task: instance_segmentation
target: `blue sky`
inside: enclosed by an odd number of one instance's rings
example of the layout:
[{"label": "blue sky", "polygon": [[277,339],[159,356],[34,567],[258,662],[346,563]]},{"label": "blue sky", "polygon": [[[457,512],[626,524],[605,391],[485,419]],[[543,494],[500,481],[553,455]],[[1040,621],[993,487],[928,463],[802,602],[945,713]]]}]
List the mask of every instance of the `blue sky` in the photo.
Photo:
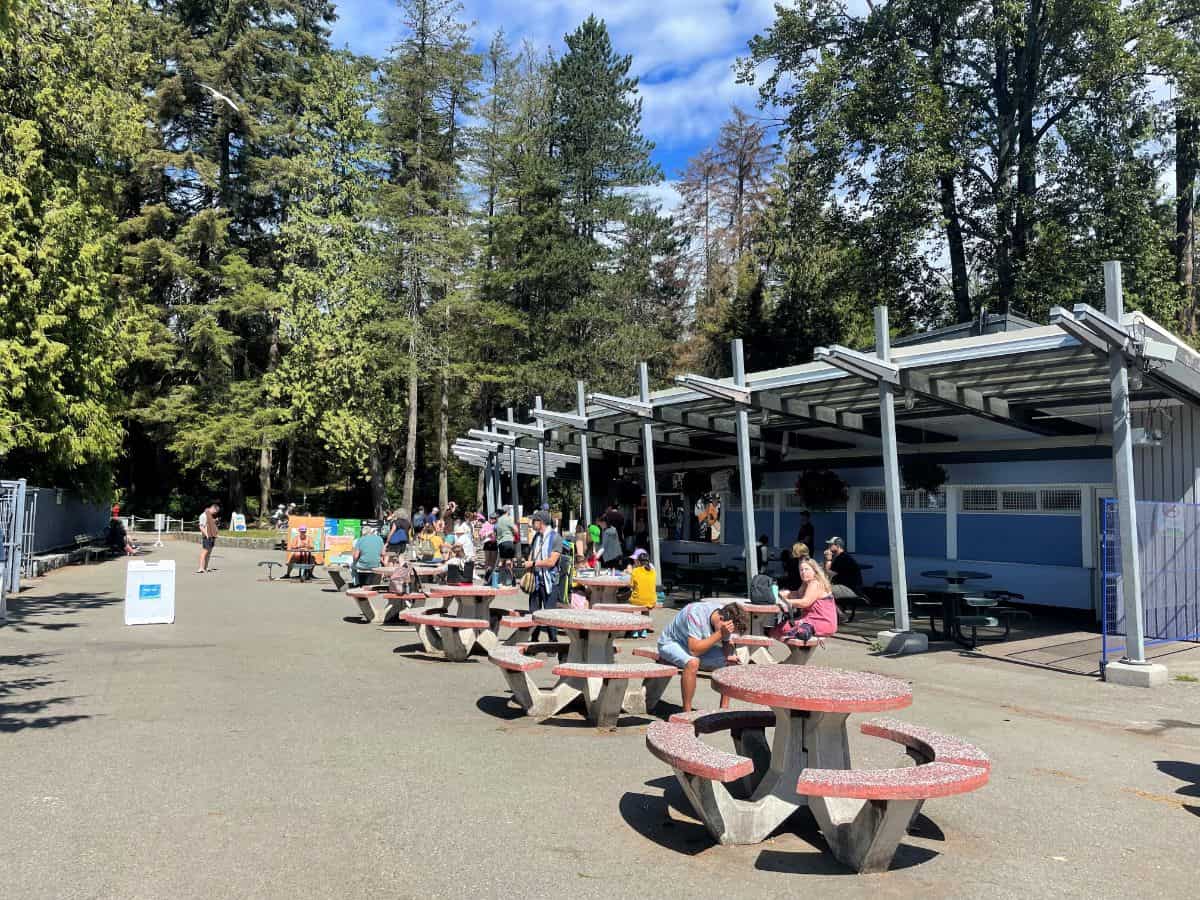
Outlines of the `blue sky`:
[{"label": "blue sky", "polygon": [[[756,89],[735,84],[733,62],[746,52],[746,40],[768,27],[774,18],[774,0],[518,0],[464,0],[464,19],[475,22],[473,33],[481,48],[501,26],[513,44],[526,40],[562,53],[563,37],[591,13],[606,20],[616,51],[633,55],[633,72],[642,79],[643,130],[656,145],[655,157],[669,181],[676,179],[690,156],[711,143],[734,103],[750,109],[756,101]],[[382,56],[401,30],[399,9],[393,0],[337,0],[339,20],[334,27],[333,42],[361,53]],[[658,192],[667,207],[675,205],[669,183]]]}]

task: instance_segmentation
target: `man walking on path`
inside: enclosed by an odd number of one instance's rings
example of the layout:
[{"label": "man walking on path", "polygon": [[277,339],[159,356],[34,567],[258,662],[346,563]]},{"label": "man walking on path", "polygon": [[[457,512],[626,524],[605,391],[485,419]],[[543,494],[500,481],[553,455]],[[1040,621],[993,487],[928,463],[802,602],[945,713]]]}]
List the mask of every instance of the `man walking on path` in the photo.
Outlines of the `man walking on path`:
[{"label": "man walking on path", "polygon": [[200,514],[199,521],[202,547],[197,575],[207,572],[210,558],[218,534],[217,517],[220,508],[218,502],[214,501]]}]

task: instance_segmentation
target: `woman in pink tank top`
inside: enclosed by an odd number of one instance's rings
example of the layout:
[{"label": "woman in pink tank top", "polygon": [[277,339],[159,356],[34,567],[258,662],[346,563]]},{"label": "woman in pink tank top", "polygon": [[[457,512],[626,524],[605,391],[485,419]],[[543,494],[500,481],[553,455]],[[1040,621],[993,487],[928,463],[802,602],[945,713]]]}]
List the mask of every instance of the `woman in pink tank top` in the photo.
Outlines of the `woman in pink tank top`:
[{"label": "woman in pink tank top", "polygon": [[801,612],[801,624],[807,624],[812,630],[812,635],[821,637],[833,635],[837,632],[838,620],[837,608],[832,593],[832,588],[825,573],[817,563],[809,557],[800,562],[800,575],[803,585],[802,591],[780,592],[780,596],[788,601],[791,606]]}]

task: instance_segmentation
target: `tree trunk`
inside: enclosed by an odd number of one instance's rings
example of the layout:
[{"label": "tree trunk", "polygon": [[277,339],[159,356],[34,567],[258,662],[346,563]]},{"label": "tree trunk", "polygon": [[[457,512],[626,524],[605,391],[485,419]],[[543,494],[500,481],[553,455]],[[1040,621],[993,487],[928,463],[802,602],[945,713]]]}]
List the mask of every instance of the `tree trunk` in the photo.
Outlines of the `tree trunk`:
[{"label": "tree trunk", "polygon": [[239,512],[244,512],[244,505],[245,499],[241,476],[240,468],[236,466],[228,475],[228,493],[229,506],[228,513]]},{"label": "tree trunk", "polygon": [[1200,175],[1200,114],[1178,109],[1176,113],[1176,254],[1177,281],[1180,286],[1183,303],[1182,325],[1186,336],[1195,337],[1200,329],[1197,306],[1197,293],[1195,287],[1195,191],[1197,180]]},{"label": "tree trunk", "polygon": [[415,486],[416,451],[418,420],[418,369],[416,356],[417,352],[417,335],[414,321],[409,343],[410,367],[408,390],[408,416],[404,468],[404,480],[401,505],[404,509],[412,510]]},{"label": "tree trunk", "polygon": [[440,388],[439,413],[439,451],[438,490],[439,506],[444,510],[449,500],[448,491],[448,475],[449,453],[448,437],[449,421],[449,406],[448,375],[443,371]]},{"label": "tree trunk", "polygon": [[271,478],[272,460],[272,449],[265,432],[262,439],[259,463],[259,486],[260,490],[259,497],[259,520],[264,522],[270,511]]},{"label": "tree trunk", "polygon": [[368,471],[370,478],[372,501],[375,518],[382,518],[385,513],[387,500],[384,471],[380,454],[377,446],[372,446],[368,455]]},{"label": "tree trunk", "polygon": [[954,174],[944,173],[939,177],[940,199],[945,225],[951,269],[951,281],[957,322],[967,322],[973,318],[973,310],[971,301],[967,266],[962,228],[958,210]]},{"label": "tree trunk", "polygon": [[476,501],[475,505],[477,510],[483,510],[485,505],[485,488],[486,468],[481,468],[477,479],[476,496]]},{"label": "tree trunk", "polygon": [[284,489],[285,499],[290,499],[294,485],[294,465],[295,453],[294,455],[295,442],[294,438],[288,440],[285,463],[284,476]]},{"label": "tree trunk", "polygon": [[997,138],[996,183],[994,197],[996,213],[995,259],[998,306],[1001,313],[1009,312],[1015,288],[1015,274],[1013,266],[1013,208],[1014,204],[1013,173],[1015,162],[1017,127],[1016,116],[1009,79],[1010,65],[1007,39],[998,27],[994,57],[995,67],[993,89],[996,101],[997,123]]}]

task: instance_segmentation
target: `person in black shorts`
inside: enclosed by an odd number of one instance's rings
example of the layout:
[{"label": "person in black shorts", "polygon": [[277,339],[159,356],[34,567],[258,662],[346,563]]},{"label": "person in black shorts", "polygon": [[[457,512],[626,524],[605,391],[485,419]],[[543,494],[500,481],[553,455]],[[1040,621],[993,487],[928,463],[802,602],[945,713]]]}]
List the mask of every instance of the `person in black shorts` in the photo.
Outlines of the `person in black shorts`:
[{"label": "person in black shorts", "polygon": [[518,527],[513,517],[511,507],[505,506],[496,524],[495,531],[500,566],[504,573],[502,580],[507,579],[505,583],[513,584],[513,562],[516,558],[517,552]]}]

